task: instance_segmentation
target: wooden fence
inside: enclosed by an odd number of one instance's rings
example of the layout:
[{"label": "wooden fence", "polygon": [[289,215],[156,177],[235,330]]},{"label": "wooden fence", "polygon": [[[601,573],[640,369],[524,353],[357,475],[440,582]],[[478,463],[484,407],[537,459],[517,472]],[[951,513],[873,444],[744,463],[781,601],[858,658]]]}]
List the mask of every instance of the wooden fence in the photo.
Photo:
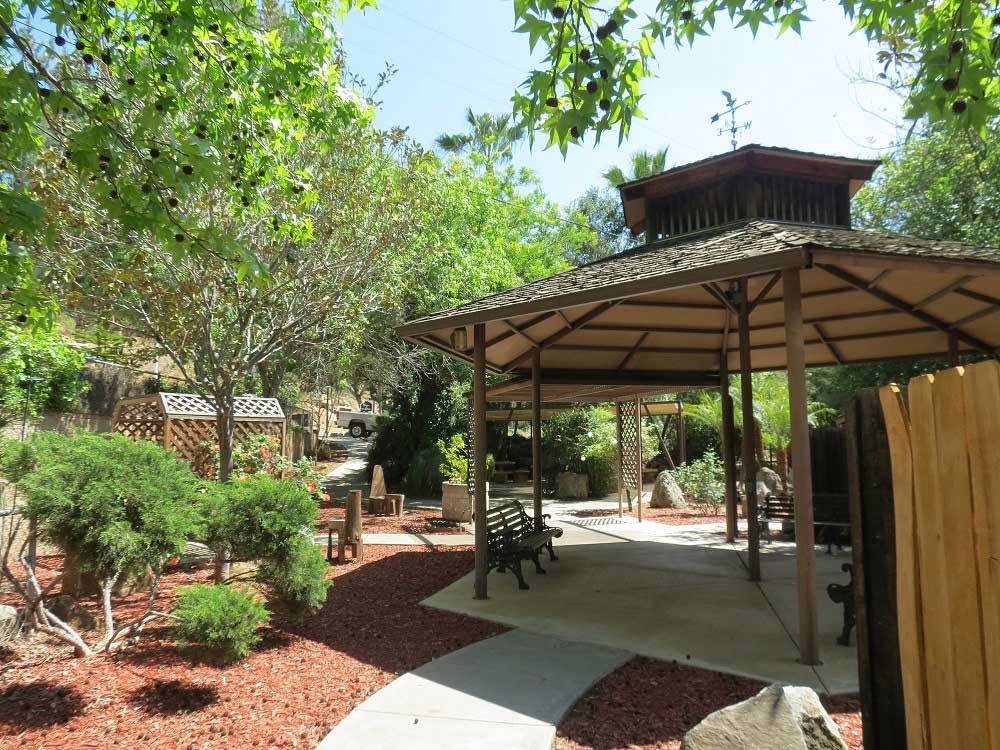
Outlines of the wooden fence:
[{"label": "wooden fence", "polygon": [[911,379],[906,397],[893,385],[880,391],[890,446],[895,504],[898,627],[909,750],[951,750],[957,748],[1000,750],[1000,362],[990,361]]}]

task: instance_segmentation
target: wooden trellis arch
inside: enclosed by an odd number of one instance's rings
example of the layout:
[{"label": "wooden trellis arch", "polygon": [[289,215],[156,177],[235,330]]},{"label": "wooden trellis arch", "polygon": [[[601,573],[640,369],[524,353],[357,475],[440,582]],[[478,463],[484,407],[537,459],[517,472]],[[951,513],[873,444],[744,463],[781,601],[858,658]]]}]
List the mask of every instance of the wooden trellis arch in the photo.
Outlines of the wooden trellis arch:
[{"label": "wooden trellis arch", "polygon": [[[175,452],[190,463],[195,472],[203,476],[210,476],[215,472],[211,449],[216,443],[216,410],[213,402],[198,395],[185,393],[157,393],[149,395],[123,399],[117,404],[113,419],[113,430],[130,438],[154,441]],[[234,443],[240,446],[250,435],[265,434],[279,438],[282,453],[285,453],[285,416],[277,399],[243,396],[235,399]]]}]

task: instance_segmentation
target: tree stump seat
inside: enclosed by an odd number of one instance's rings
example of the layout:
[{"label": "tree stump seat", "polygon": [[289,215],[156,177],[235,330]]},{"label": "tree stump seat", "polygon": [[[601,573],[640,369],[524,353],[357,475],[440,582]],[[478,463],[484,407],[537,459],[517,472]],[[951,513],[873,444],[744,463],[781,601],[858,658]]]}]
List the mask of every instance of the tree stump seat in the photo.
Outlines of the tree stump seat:
[{"label": "tree stump seat", "polygon": [[517,579],[520,590],[530,589],[524,579],[521,567],[522,560],[532,560],[537,574],[546,574],[541,566],[539,556],[543,548],[548,550],[550,560],[554,561],[558,559],[554,551],[552,540],[562,536],[563,529],[549,526],[544,521],[551,516],[545,514],[537,524],[525,511],[521,503],[516,500],[488,510],[486,516],[488,556],[488,569],[495,569],[502,574],[509,567]]}]

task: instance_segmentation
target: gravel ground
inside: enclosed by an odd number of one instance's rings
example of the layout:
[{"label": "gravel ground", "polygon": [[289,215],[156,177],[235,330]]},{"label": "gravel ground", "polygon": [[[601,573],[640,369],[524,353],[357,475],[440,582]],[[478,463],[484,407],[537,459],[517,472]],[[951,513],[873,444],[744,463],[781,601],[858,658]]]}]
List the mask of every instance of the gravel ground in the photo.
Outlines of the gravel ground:
[{"label": "gravel ground", "polygon": [[[639,657],[599,681],[590,692],[579,700],[559,725],[554,750],[678,750],[685,733],[713,711],[753,696],[765,686],[763,682],[668,662]],[[862,750],[860,707],[857,700],[852,698],[824,699],[824,704],[836,722],[850,750]]]},{"label": "gravel ground", "polygon": [[[149,630],[141,643],[118,658],[69,659],[67,649],[32,641],[0,654],[0,748],[192,748],[219,749],[287,747],[312,747],[359,703],[400,674],[457,648],[504,631],[504,626],[419,606],[419,601],[470,571],[474,557],[468,548],[435,549],[420,547],[368,546],[363,563],[330,567],[335,584],[323,609],[299,622],[275,615],[265,637],[245,661],[221,667],[196,650],[176,647],[165,629]],[[175,585],[208,579],[208,571],[169,573],[163,582],[165,605]],[[46,559],[45,578],[57,573],[59,559]],[[126,600],[137,607],[141,595]]]},{"label": "gravel ground", "polygon": [[[457,534],[468,533],[465,528],[457,525],[438,525],[433,522],[441,522],[441,512],[437,510],[428,511],[422,510],[407,510],[404,506],[403,518],[362,513],[362,527],[364,533],[405,533],[422,535],[431,534]],[[322,507],[317,525],[318,532],[326,531],[328,523],[333,520],[342,520],[345,516],[345,508]]]}]

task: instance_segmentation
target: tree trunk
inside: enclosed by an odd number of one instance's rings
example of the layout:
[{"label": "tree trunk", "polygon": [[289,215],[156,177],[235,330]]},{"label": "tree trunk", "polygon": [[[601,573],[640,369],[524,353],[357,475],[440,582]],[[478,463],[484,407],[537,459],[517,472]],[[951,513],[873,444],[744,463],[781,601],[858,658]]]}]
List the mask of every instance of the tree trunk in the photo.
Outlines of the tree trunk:
[{"label": "tree trunk", "polygon": [[263,397],[270,398],[278,398],[286,367],[279,363],[274,363],[264,362],[257,366],[258,373],[261,381],[261,392]]},{"label": "tree trunk", "polygon": [[[224,483],[229,481],[233,468],[234,424],[234,393],[231,386],[228,391],[217,393],[215,397],[217,413],[217,435],[219,447],[219,468],[217,480]],[[228,550],[221,549],[216,551],[216,555],[214,563],[214,576],[216,583],[223,583],[230,578],[230,564],[228,560]]]}]

